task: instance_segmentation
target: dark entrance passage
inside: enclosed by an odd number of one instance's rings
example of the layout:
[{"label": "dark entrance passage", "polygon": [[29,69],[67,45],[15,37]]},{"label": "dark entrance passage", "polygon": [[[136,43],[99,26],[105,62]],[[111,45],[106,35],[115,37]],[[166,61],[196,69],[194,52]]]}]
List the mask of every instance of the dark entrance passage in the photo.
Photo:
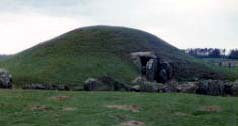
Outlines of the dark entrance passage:
[{"label": "dark entrance passage", "polygon": [[151,58],[152,57],[148,57],[142,56],[141,58],[140,56],[141,68],[141,74],[144,76],[146,76],[146,66],[148,62]]},{"label": "dark entrance passage", "polygon": [[150,52],[135,52],[137,53],[132,53],[133,59],[135,59],[135,61],[134,61],[141,71],[141,76],[145,78],[147,79],[145,80],[152,82],[165,83],[171,79],[172,77],[172,68],[170,64],[168,62],[162,61],[154,54]]}]

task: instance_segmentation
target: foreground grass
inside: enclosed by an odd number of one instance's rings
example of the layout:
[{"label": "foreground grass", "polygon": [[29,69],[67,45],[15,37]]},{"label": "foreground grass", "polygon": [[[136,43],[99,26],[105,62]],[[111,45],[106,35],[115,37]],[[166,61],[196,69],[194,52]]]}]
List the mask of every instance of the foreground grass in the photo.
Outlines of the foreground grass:
[{"label": "foreground grass", "polygon": [[0,125],[3,126],[76,126],[119,126],[128,121],[137,121],[141,122],[133,125],[139,125],[144,123],[145,126],[203,126],[236,126],[238,120],[237,116],[238,110],[238,98],[231,98],[203,96],[184,94],[163,94],[131,93],[87,92],[65,92],[43,91],[0,90]]}]

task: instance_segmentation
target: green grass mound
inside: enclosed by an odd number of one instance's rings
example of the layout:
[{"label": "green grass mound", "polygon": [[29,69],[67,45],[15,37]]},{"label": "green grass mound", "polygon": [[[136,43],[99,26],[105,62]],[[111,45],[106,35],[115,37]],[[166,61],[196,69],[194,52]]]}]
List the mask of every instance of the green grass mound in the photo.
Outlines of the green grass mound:
[{"label": "green grass mound", "polygon": [[132,62],[129,57],[129,53],[140,51],[152,51],[159,55],[160,58],[168,60],[174,64],[175,78],[180,80],[184,80],[199,77],[222,77],[218,73],[206,66],[202,63],[186,55],[181,51],[155,36],[145,32],[138,30],[120,27],[95,26],[93,27],[88,27],[77,29],[62,35],[54,39],[40,44],[34,47],[13,56],[12,56],[6,60],[0,62],[0,67],[8,69],[13,75],[14,83],[18,85],[32,83],[44,83],[77,85],[81,86],[84,81],[88,78],[94,78],[104,76],[110,76],[122,82],[131,82],[134,78],[140,74],[140,72]]},{"label": "green grass mound", "polygon": [[237,109],[238,102],[237,98],[229,98],[191,95],[185,94],[168,94],[134,93],[95,93],[77,92],[31,91],[14,91],[0,90],[0,112],[1,116],[0,120],[1,126],[122,126],[128,124],[139,124],[130,126],[209,126],[233,126],[237,125],[237,121],[238,107]]}]

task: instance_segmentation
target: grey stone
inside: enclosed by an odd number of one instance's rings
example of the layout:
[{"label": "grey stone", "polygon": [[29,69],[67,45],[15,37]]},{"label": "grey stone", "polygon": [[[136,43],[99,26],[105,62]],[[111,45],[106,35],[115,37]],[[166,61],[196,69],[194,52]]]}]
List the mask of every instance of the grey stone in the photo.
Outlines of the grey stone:
[{"label": "grey stone", "polygon": [[144,82],[146,83],[140,84],[140,91],[143,92],[159,92],[159,90],[162,85],[158,83],[148,82]]},{"label": "grey stone", "polygon": [[138,92],[142,91],[140,89],[140,85],[135,85],[131,87],[130,91]]},{"label": "grey stone", "polygon": [[126,85],[121,83],[113,79],[114,78],[103,76],[105,77],[96,78],[98,79],[90,78],[85,81],[84,88],[84,90],[89,91],[128,91],[131,89]]},{"label": "grey stone", "polygon": [[8,71],[4,69],[0,69],[0,88],[12,88],[12,76]]},{"label": "grey stone", "polygon": [[159,64],[159,75],[158,73],[159,77],[158,76],[157,81],[161,83],[165,83],[172,79],[173,77],[173,69],[169,62],[163,61],[162,60]]},{"label": "grey stone", "polygon": [[181,84],[180,84],[176,87],[178,92],[185,93],[196,93],[196,92],[199,87],[198,86],[198,82],[187,82],[189,83]]},{"label": "grey stone", "polygon": [[172,64],[165,60],[161,60],[154,52],[133,52],[135,53],[131,53],[131,56],[132,60],[137,67],[138,67],[141,72],[141,76],[145,76],[148,81],[152,82],[165,83],[172,79],[173,77],[173,69]]},{"label": "grey stone", "polygon": [[23,89],[27,90],[25,89],[36,90],[54,90],[65,91],[69,91],[70,89],[68,86],[64,85],[56,85],[42,84],[29,84],[24,86],[23,85]]},{"label": "grey stone", "polygon": [[226,95],[232,93],[230,85],[231,87],[231,85],[228,81],[214,80],[202,80],[204,81],[200,81],[198,85],[199,88],[197,89],[196,93],[206,95],[221,96]]},{"label": "grey stone", "polygon": [[156,59],[151,59],[147,62],[146,67],[146,76],[147,80],[152,82],[155,81],[156,81],[156,79],[158,71],[158,60]]}]

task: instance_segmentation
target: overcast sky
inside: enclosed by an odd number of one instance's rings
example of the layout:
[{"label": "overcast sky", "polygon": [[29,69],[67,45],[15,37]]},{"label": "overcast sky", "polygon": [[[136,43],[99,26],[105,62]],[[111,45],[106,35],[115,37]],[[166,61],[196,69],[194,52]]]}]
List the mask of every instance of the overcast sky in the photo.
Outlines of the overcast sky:
[{"label": "overcast sky", "polygon": [[13,54],[33,46],[40,42],[48,40],[73,29],[80,27],[92,25],[111,25],[131,27],[147,31],[154,34],[181,49],[187,48],[206,47],[229,48],[238,48],[238,0],[1,0],[0,5],[0,54]]}]

